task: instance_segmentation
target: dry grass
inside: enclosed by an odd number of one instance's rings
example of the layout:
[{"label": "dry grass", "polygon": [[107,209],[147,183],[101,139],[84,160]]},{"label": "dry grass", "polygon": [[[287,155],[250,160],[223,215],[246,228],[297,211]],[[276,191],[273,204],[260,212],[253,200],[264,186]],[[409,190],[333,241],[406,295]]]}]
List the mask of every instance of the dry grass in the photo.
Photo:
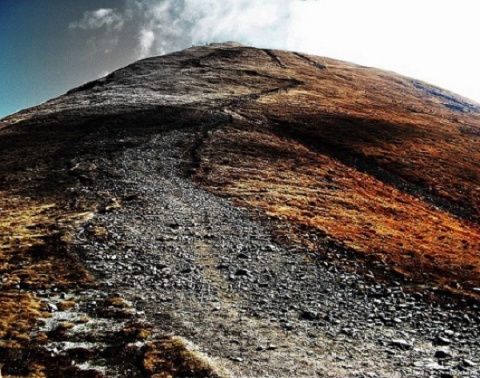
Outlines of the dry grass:
[{"label": "dry grass", "polygon": [[[449,291],[479,298],[480,278],[480,177],[478,171],[480,156],[480,113],[462,100],[438,89],[395,74],[313,56],[305,59],[293,54],[276,51],[277,56],[286,68],[275,67],[266,63],[256,65],[271,74],[294,78],[301,84],[293,88],[268,93],[253,101],[237,104],[230,109],[239,115],[234,124],[219,129],[206,138],[198,153],[200,165],[195,179],[215,193],[233,198],[239,205],[261,210],[264,217],[271,216],[277,220],[275,234],[296,240],[314,249],[321,250],[321,240],[331,240],[366,256],[373,256],[414,281],[443,287]],[[313,61],[325,65],[325,69],[314,67]]]},{"label": "dry grass", "polygon": [[58,302],[58,306],[59,310],[64,311],[68,310],[75,307],[76,303],[75,301],[72,301],[68,300],[70,301],[63,301],[59,303]]},{"label": "dry grass", "polygon": [[220,369],[198,352],[191,350],[186,342],[182,339],[178,337],[165,337],[163,340],[147,344],[145,353],[143,357],[142,366],[145,373],[154,378],[189,377],[220,377],[224,376]]},{"label": "dry grass", "polygon": [[0,346],[4,347],[19,348],[23,342],[30,340],[30,333],[36,324],[38,317],[47,317],[50,315],[43,310],[41,305],[35,296],[25,293],[7,293],[0,293]]},{"label": "dry grass", "polygon": [[[360,172],[323,155],[312,152],[297,142],[284,140],[274,135],[249,131],[222,130],[214,134],[210,142],[211,150],[204,149],[205,157],[209,159],[208,174],[202,177],[212,191],[234,198],[237,204],[263,210],[263,215],[277,218],[278,232],[294,240],[306,242],[312,248],[317,248],[315,239],[309,239],[313,234],[324,235],[358,252],[374,255],[405,275],[417,281],[443,285],[451,291],[462,290],[474,295],[473,288],[480,286],[480,230],[477,225],[461,220],[368,175]],[[299,234],[295,226],[305,226],[310,230],[306,235]]]},{"label": "dry grass", "polygon": [[[85,270],[65,248],[59,237],[66,234],[61,225],[74,224],[88,217],[88,213],[66,214],[51,203],[40,203],[34,200],[10,195],[3,191],[0,195],[0,276],[2,280],[0,284],[0,345],[4,348],[19,348],[31,341],[31,333],[36,327],[38,318],[45,318],[50,316],[41,300],[34,294],[34,290],[52,288],[56,287],[60,289],[90,282],[91,277]],[[71,305],[66,302],[61,306],[66,307]]]},{"label": "dry grass", "polygon": [[[296,70],[292,75],[306,84],[286,93],[278,93],[263,97],[256,106],[270,119],[278,122],[277,132],[282,132],[298,141],[341,159],[342,154],[362,160],[367,159],[383,169],[396,175],[401,179],[425,188],[429,193],[464,207],[466,213],[470,213],[473,219],[480,220],[480,176],[477,168],[480,157],[480,108],[472,109],[459,98],[428,85],[392,73],[311,57],[326,65],[328,69],[311,71],[306,66],[303,71]],[[283,55],[284,62],[291,62],[291,55]],[[463,107],[464,111],[451,110],[455,107]]]}]

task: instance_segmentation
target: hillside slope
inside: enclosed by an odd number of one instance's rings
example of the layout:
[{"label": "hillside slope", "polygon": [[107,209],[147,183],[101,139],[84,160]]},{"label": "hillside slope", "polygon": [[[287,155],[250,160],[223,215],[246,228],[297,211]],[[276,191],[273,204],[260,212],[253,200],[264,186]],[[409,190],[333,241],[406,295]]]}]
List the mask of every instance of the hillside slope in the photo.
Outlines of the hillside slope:
[{"label": "hillside slope", "polygon": [[[157,374],[212,376],[247,374],[353,376],[374,372],[382,376],[404,372],[474,371],[477,362],[480,286],[480,106],[441,89],[394,73],[300,53],[260,49],[229,43],[188,49],[164,56],[142,60],[45,103],[0,120],[0,271],[1,277],[0,362],[5,364],[3,372],[17,376],[39,375],[118,376],[153,376]],[[363,350],[350,350],[349,342],[364,345]],[[124,353],[123,362],[112,357],[114,350]],[[177,335],[193,340],[197,350]]]}]

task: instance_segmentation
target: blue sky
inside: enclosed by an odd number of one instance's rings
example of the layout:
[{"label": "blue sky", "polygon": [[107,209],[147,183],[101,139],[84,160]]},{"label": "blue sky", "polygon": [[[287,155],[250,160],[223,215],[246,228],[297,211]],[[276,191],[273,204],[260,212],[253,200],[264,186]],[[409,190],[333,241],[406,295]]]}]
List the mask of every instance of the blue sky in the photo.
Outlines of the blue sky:
[{"label": "blue sky", "polygon": [[141,58],[166,53],[198,44],[233,40],[255,46],[295,50],[391,70],[438,85],[480,102],[480,58],[477,50],[480,37],[480,2],[476,0],[436,1],[428,0],[185,0],[0,0],[0,117],[55,97],[80,84],[97,78]]}]

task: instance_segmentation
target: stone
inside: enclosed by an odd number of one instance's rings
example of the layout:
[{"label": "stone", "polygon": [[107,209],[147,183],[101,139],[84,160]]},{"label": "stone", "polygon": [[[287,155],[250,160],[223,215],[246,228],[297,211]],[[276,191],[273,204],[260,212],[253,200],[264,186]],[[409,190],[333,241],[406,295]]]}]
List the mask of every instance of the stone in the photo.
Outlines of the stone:
[{"label": "stone", "polygon": [[448,338],[443,336],[438,336],[435,341],[437,345],[447,345],[451,344],[452,341]]},{"label": "stone", "polygon": [[240,268],[235,272],[236,277],[237,276],[245,276],[250,275],[250,271],[246,269]]},{"label": "stone", "polygon": [[57,312],[58,310],[58,306],[50,302],[48,302],[46,306],[48,311],[51,312]]},{"label": "stone", "polygon": [[318,313],[312,311],[306,310],[304,311],[302,311],[300,315],[300,319],[311,321],[314,321],[318,319]]},{"label": "stone", "polygon": [[438,359],[442,359],[451,358],[452,356],[450,352],[442,350],[437,350],[435,353],[434,357]]},{"label": "stone", "polygon": [[477,366],[477,363],[474,362],[468,359],[463,359],[463,361],[462,361],[464,366],[467,367],[473,367]]},{"label": "stone", "polygon": [[412,348],[413,347],[412,343],[409,342],[403,339],[394,339],[389,343],[393,346],[404,350],[408,350]]}]

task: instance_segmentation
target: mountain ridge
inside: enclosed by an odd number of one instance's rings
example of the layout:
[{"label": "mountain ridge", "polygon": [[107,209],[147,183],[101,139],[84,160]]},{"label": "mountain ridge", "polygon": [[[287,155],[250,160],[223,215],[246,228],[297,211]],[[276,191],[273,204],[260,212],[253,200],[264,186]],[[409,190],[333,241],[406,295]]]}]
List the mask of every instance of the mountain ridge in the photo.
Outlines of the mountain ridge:
[{"label": "mountain ridge", "polygon": [[[7,373],[26,376],[39,370],[51,377],[56,366],[90,376],[152,376],[166,373],[182,376],[189,368],[206,377],[227,374],[322,375],[353,376],[374,371],[384,375],[393,374],[397,362],[405,373],[418,368],[417,374],[439,372],[444,365],[453,370],[473,368],[478,348],[478,301],[480,297],[480,199],[478,165],[480,158],[480,112],[478,106],[441,89],[394,73],[311,55],[227,44],[195,47],[163,56],[141,60],[38,106],[0,120],[1,264],[3,302],[12,304],[17,291],[25,304],[16,316],[23,326],[16,327],[6,306],[0,316],[0,344]],[[452,365],[426,362],[443,343],[452,346]],[[367,347],[353,358],[342,352],[349,342],[337,340],[343,334]],[[65,355],[73,355],[87,365],[77,369],[62,365]],[[110,346],[127,355],[124,366],[109,359]],[[61,343],[76,339],[93,340],[90,348],[81,343],[70,350]],[[171,332],[194,341],[193,353],[185,341],[163,337]],[[102,374],[96,360],[100,358],[110,360]],[[220,368],[207,364],[204,354],[212,356]],[[102,347],[93,333],[97,331],[109,346]],[[14,364],[16,354],[25,366],[17,369]],[[184,365],[188,357],[198,362],[194,367]],[[418,340],[408,339],[409,331],[420,334]],[[394,361],[389,361],[390,348],[396,348]],[[80,327],[82,315],[91,329]],[[344,357],[336,362],[329,350]],[[414,359],[404,359],[415,347]],[[105,317],[113,329],[100,324]],[[449,335],[452,328],[458,333],[455,340]],[[300,345],[310,353],[295,352]],[[60,351],[49,358],[51,347]],[[68,326],[62,317],[75,319]],[[343,366],[346,357],[354,367]],[[38,355],[36,362],[26,356]]]}]

